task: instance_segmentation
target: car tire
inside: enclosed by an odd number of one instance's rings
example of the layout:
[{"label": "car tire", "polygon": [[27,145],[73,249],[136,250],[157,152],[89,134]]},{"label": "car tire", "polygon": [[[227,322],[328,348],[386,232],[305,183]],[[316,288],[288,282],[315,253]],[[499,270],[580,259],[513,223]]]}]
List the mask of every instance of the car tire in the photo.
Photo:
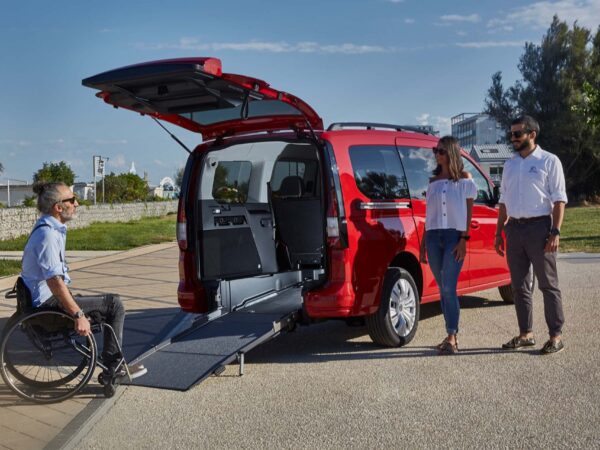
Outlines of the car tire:
[{"label": "car tire", "polygon": [[[503,286],[498,287],[499,292],[501,297],[504,302],[510,304],[514,304],[514,296],[511,284],[508,284]],[[533,291],[535,284],[535,275],[531,272],[531,279],[530,290]]]},{"label": "car tire", "polygon": [[513,304],[514,302],[514,298],[511,284],[507,284],[509,285],[499,286],[498,289],[501,297],[504,302],[509,304]]},{"label": "car tire", "polygon": [[374,342],[380,345],[391,347],[397,347],[405,345],[411,341],[415,335],[417,330],[420,310],[420,295],[413,278],[409,272],[401,268],[390,268],[386,273],[381,292],[380,304],[376,313],[367,316],[365,321],[369,335]]}]

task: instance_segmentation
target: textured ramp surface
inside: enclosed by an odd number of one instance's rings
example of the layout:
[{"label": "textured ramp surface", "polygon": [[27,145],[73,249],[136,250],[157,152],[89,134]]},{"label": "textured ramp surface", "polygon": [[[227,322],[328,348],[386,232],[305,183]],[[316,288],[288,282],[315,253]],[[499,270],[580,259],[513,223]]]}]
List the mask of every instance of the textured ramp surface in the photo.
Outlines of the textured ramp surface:
[{"label": "textured ramp surface", "polygon": [[224,315],[197,328],[192,329],[173,339],[170,344],[144,358],[140,361],[148,370],[147,374],[135,380],[130,384],[142,386],[185,391],[213,373],[218,367],[229,363],[234,360],[239,351],[247,351],[279,333],[273,326],[301,306],[301,299],[299,290],[294,289],[281,296],[273,297],[253,306]]}]

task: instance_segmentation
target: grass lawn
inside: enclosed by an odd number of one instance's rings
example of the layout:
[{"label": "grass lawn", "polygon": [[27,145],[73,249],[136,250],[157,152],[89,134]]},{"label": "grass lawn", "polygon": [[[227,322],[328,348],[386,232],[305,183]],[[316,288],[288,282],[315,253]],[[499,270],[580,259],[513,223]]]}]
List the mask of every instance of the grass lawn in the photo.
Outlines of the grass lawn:
[{"label": "grass lawn", "polygon": [[564,252],[584,252],[595,253],[600,252],[600,207],[596,206],[580,207],[566,208],[564,221],[561,229],[560,246],[560,250]]},{"label": "grass lawn", "polygon": [[[85,228],[69,230],[67,236],[67,250],[125,250],[145,245],[176,240],[176,215],[172,214],[163,217],[149,218],[121,223],[95,223]],[[27,240],[27,235],[13,240],[0,241],[0,250],[22,250]]]},{"label": "grass lawn", "polygon": [[0,259],[0,277],[8,276],[18,274],[21,269],[21,260],[12,260]]}]

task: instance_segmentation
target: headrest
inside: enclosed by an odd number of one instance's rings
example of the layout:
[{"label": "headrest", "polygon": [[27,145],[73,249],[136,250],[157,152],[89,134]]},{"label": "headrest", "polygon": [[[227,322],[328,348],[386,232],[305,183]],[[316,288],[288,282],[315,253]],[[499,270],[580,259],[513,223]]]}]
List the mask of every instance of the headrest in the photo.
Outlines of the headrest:
[{"label": "headrest", "polygon": [[295,176],[288,176],[283,179],[281,183],[280,188],[277,193],[279,197],[301,197],[303,193],[303,181],[301,177]]}]

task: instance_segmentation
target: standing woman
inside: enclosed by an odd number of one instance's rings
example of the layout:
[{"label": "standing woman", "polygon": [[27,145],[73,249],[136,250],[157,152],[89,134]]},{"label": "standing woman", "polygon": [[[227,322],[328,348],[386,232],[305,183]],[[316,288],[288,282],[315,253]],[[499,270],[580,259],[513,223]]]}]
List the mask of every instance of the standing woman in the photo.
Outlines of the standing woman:
[{"label": "standing woman", "polygon": [[441,298],[441,305],[445,321],[447,336],[437,347],[440,354],[456,354],[458,350],[457,338],[460,310],[457,292],[457,282],[467,251],[473,203],[478,191],[470,173],[466,172],[462,161],[458,142],[453,136],[446,136],[441,138],[433,150],[437,164],[429,184],[426,197],[427,206],[426,210],[425,239],[421,239],[420,259],[423,264],[429,264],[440,290]]}]

